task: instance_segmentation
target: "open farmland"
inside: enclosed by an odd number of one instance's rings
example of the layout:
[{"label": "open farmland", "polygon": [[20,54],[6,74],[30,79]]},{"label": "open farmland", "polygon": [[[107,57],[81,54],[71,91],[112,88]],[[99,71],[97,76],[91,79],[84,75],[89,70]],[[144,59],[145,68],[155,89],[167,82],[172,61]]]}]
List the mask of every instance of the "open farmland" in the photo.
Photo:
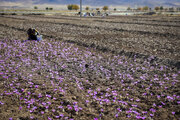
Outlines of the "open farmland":
[{"label": "open farmland", "polygon": [[[91,18],[83,18],[63,16],[17,16],[5,15],[0,17],[0,110],[1,119],[12,119],[27,120],[31,119],[46,120],[58,119],[77,120],[118,120],[141,119],[154,120],[161,119],[178,120],[180,116],[180,64],[180,21],[179,17],[141,16],[124,16],[118,17],[112,16],[104,18],[97,17]],[[41,42],[34,41],[28,41],[26,33],[29,27],[37,28],[44,38]]]}]

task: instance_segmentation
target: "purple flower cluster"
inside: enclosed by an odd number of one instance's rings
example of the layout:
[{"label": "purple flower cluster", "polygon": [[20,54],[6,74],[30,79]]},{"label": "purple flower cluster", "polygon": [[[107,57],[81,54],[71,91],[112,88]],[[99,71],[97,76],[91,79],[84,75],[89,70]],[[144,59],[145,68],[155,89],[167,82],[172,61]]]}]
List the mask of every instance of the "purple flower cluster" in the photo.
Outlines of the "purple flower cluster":
[{"label": "purple flower cluster", "polygon": [[[124,116],[130,119],[145,119],[150,117],[152,118],[156,117],[156,113],[162,109],[168,109],[167,104],[171,104],[174,105],[179,104],[179,96],[175,93],[171,94],[171,89],[178,86],[179,71],[173,70],[169,67],[164,65],[153,65],[149,63],[151,59],[147,59],[142,62],[138,58],[130,59],[120,55],[114,56],[114,55],[96,52],[95,50],[79,48],[75,45],[57,41],[40,41],[42,42],[31,41],[23,42],[16,40],[9,42],[6,40],[1,40],[0,44],[3,54],[0,54],[0,77],[2,75],[4,90],[0,95],[3,96],[13,97],[20,100],[19,110],[27,110],[30,114],[35,115],[46,116],[46,119],[71,119],[81,114],[85,114],[84,110],[91,113],[95,112],[94,120],[102,119],[107,114],[112,115],[111,117],[115,119]],[[0,102],[0,106],[8,103],[2,99]],[[169,113],[176,115],[175,109],[169,111]]]}]

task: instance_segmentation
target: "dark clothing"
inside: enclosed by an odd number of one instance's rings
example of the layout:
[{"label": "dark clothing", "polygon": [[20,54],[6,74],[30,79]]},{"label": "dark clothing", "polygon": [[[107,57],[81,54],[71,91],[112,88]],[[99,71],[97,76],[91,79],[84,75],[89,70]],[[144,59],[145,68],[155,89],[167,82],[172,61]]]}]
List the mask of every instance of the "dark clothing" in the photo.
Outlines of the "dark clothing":
[{"label": "dark clothing", "polygon": [[37,35],[39,35],[39,32],[35,29],[29,28],[27,32],[28,36],[28,40],[37,40]]}]

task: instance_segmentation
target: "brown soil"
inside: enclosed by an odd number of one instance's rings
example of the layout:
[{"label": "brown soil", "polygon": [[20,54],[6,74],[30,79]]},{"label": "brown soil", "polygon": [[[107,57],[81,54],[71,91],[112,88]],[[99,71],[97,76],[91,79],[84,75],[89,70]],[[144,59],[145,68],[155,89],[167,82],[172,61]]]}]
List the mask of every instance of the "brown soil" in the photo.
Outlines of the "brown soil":
[{"label": "brown soil", "polygon": [[[180,78],[180,55],[179,53],[180,49],[179,44],[180,22],[177,17],[165,17],[133,16],[98,18],[84,18],[60,16],[0,16],[0,81],[0,113],[1,119],[7,120],[12,118],[16,120],[27,120],[31,119],[38,120],[54,119],[97,120],[114,120],[143,119],[152,120],[165,119],[178,120],[180,111],[180,95],[179,97],[180,86],[179,82]],[[43,40],[39,42],[26,40],[27,38],[26,31],[31,27],[37,28],[43,36]]]}]

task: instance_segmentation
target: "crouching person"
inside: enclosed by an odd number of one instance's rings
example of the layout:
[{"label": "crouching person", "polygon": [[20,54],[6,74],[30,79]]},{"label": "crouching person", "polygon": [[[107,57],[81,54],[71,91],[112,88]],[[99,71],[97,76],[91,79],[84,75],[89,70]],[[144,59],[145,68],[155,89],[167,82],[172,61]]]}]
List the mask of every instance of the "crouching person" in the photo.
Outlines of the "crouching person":
[{"label": "crouching person", "polygon": [[29,28],[27,32],[28,36],[28,40],[34,40],[41,41],[42,39],[42,34],[41,36],[37,30],[33,28]]}]

